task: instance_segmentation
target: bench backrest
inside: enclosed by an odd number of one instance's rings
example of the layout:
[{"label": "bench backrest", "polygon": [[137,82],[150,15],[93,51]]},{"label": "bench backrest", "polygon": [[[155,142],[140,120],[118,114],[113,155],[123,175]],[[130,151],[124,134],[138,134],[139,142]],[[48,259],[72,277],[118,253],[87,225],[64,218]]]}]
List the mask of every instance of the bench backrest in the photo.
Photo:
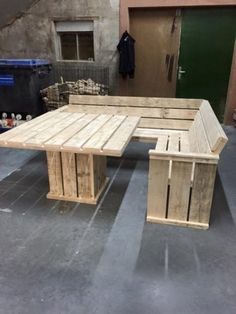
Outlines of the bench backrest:
[{"label": "bench backrest", "polygon": [[71,95],[69,103],[69,111],[74,112],[99,113],[120,114],[140,116],[141,118],[139,125],[140,128],[176,129],[181,130],[189,130],[190,127],[201,104],[201,100],[160,98],[131,97],[109,96],[95,96],[75,95]]},{"label": "bench backrest", "polygon": [[190,138],[190,144],[192,151],[197,152],[212,153],[219,154],[224,147],[228,139],[223,130],[212,109],[208,101],[203,100],[201,105],[192,125],[189,130]]},{"label": "bench backrest", "polygon": [[219,154],[223,149],[228,140],[227,136],[226,135],[212,109],[209,103],[209,102],[204,100],[201,105],[199,110],[204,127],[207,137],[210,148],[213,153],[217,153]]},{"label": "bench backrest", "polygon": [[198,112],[190,128],[189,132],[189,136],[190,148],[192,152],[201,153],[211,153],[211,151],[206,133],[201,116],[200,112]]}]

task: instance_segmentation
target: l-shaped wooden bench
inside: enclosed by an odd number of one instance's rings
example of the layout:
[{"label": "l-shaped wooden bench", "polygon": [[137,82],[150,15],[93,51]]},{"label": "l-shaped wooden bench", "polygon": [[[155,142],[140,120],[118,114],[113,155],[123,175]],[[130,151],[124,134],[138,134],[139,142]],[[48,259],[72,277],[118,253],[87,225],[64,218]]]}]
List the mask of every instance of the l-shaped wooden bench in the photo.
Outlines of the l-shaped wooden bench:
[{"label": "l-shaped wooden bench", "polygon": [[132,139],[148,142],[156,142],[155,149],[149,150],[150,161],[149,170],[147,213],[147,221],[188,226],[205,229],[209,228],[209,223],[216,171],[219,155],[227,142],[227,138],[208,101],[204,100],[182,99],[104,96],[84,96],[72,95],[70,99],[70,103],[66,111],[72,112],[95,113],[103,113],[140,116],[141,119]]}]

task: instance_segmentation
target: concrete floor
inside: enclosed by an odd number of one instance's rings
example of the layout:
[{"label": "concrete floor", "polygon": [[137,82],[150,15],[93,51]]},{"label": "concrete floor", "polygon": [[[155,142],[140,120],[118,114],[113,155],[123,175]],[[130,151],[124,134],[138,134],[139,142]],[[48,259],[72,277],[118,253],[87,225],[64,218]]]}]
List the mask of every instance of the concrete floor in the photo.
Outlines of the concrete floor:
[{"label": "concrete floor", "polygon": [[236,313],[236,191],[235,184],[236,128],[227,128],[230,141],[221,158],[215,189],[210,229],[205,231],[162,225],[145,223],[148,159],[147,160],[149,145],[134,143],[130,144],[123,159],[108,159],[108,174],[111,178],[109,187],[97,206],[47,200],[45,196],[48,190],[47,171],[44,153],[32,155],[32,159],[27,161],[31,154],[14,150],[11,156],[12,165],[9,165],[8,150],[0,149],[0,173],[12,173],[0,181],[0,314],[91,314],[95,313],[108,314],[170,314],[209,314]]}]

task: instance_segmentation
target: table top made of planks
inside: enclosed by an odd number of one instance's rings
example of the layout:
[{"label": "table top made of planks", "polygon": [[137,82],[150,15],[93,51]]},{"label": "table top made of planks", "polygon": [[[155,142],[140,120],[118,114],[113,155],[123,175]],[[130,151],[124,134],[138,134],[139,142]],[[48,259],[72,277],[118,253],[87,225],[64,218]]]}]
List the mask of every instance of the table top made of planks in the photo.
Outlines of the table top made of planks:
[{"label": "table top made of planks", "polygon": [[139,122],[140,117],[120,115],[97,114],[73,113],[58,110],[47,113],[8,131],[0,135],[0,146],[5,147],[51,151],[58,151],[111,156],[121,156],[123,152],[130,140]]}]

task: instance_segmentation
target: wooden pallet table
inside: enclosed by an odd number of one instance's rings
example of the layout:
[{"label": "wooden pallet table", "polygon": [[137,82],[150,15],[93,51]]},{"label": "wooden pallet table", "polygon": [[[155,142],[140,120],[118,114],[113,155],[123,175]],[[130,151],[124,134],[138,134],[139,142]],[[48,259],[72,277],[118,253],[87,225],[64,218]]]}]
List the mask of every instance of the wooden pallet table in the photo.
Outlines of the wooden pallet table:
[{"label": "wooden pallet table", "polygon": [[122,155],[134,132],[140,119],[139,117],[133,116],[110,114],[99,114],[73,113],[65,111],[66,107],[47,113],[4,134],[0,135],[0,146],[16,148],[41,150],[46,151],[47,157],[50,190],[47,197],[53,199],[72,201],[76,201],[84,203],[96,204],[98,199],[105,187],[107,182],[106,173],[106,156],[122,156]]}]

